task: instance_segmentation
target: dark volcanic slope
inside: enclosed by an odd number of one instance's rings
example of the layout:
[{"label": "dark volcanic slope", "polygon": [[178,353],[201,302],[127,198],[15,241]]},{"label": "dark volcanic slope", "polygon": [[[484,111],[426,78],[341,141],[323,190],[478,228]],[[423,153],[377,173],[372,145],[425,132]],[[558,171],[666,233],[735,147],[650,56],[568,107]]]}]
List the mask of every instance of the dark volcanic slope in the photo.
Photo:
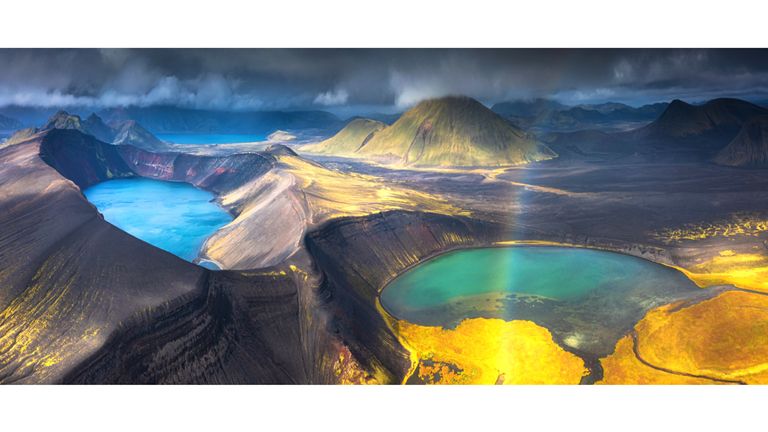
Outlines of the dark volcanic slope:
[{"label": "dark volcanic slope", "polygon": [[298,294],[293,276],[279,275],[237,274],[226,272],[206,272],[203,294],[191,298],[186,302],[166,305],[151,313],[135,317],[115,333],[102,348],[64,377],[63,382],[80,383],[169,383],[173,384],[196,383],[301,383],[314,382],[319,374],[305,364],[305,351],[300,343],[302,327]]},{"label": "dark volcanic slope", "polygon": [[715,162],[723,165],[753,167],[764,167],[768,166],[768,116],[757,117],[749,121],[744,125],[739,133],[724,149],[720,151],[715,159]]},{"label": "dark volcanic slope", "polygon": [[384,382],[400,381],[407,368],[385,359],[353,357],[349,348],[378,343],[366,335],[365,340],[339,338],[339,322],[356,322],[348,315],[366,313],[341,307],[336,300],[317,290],[317,280],[304,271],[312,266],[304,253],[276,268],[242,272],[211,272],[144,243],[106,223],[78,189],[110,178],[131,176],[140,173],[173,180],[183,179],[214,190],[236,187],[271,165],[269,155],[241,155],[219,158],[190,156],[170,153],[154,154],[128,146],[112,146],[74,130],[51,130],[19,144],[0,149],[0,258],[4,264],[0,273],[0,383],[111,383],[289,383]]},{"label": "dark volcanic slope", "polygon": [[182,181],[217,193],[235,188],[260,175],[273,166],[275,159],[269,154],[238,154],[227,157],[202,156],[171,152],[155,153],[127,145],[121,146],[107,144],[75,130],[55,129],[41,135],[40,157],[47,163],[82,188],[110,179],[138,176],[170,181]]},{"label": "dark volcanic slope", "polygon": [[77,364],[96,351],[119,325],[130,317],[178,301],[185,297],[203,294],[205,284],[204,271],[156,248],[152,248],[103,221],[73,183],[65,179],[38,158],[39,141],[0,149],[0,187],[3,191],[0,207],[0,259],[4,263],[0,275],[0,383],[23,382],[56,382]]},{"label": "dark volcanic slope", "polygon": [[691,105],[679,100],[674,100],[657,120],[648,125],[633,132],[632,136],[636,139],[654,142],[673,143],[689,143],[705,149],[713,148],[720,149],[733,138],[745,122],[754,117],[768,114],[766,109],[742,100],[734,99],[714,99],[702,105]]},{"label": "dark volcanic slope", "polygon": [[493,239],[500,239],[503,232],[501,227],[462,218],[431,214],[394,211],[358,218],[348,218],[331,221],[322,228],[309,234],[306,239],[307,247],[324,274],[323,289],[342,312],[337,317],[336,324],[355,355],[372,362],[381,361],[385,369],[406,372],[410,364],[407,353],[386,326],[384,320],[376,309],[379,292],[391,279],[407,268],[439,252],[454,248],[487,244]]}]

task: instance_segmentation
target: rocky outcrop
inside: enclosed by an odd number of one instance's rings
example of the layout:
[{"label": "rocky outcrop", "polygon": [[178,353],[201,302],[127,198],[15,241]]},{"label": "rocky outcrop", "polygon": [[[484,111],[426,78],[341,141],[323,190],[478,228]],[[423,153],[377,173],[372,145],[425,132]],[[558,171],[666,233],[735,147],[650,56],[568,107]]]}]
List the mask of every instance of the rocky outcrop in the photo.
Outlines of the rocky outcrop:
[{"label": "rocky outcrop", "polygon": [[274,165],[276,159],[267,153],[237,154],[225,157],[194,155],[172,152],[151,152],[129,146],[122,146],[117,150],[126,164],[139,176],[168,181],[182,181],[219,194],[236,188],[262,175]]},{"label": "rocky outcrop", "polygon": [[157,151],[167,148],[166,144],[152,134],[135,121],[130,120],[128,121],[112,123],[112,137],[106,141],[116,145],[130,145],[152,151]]},{"label": "rocky outcrop", "polygon": [[55,130],[74,130],[93,137],[100,141],[120,145],[130,145],[152,151],[157,151],[167,148],[167,145],[134,121],[114,121],[107,125],[97,114],[92,114],[84,120],[79,116],[71,114],[64,111],[59,111],[47,120],[42,128],[31,128],[18,131],[8,139],[5,145],[17,144],[26,140],[35,134]]},{"label": "rocky outcrop", "polygon": [[39,135],[39,146],[40,158],[82,189],[105,180],[117,178],[125,178],[134,176],[135,172],[123,159],[119,147],[107,144],[98,140],[90,135],[86,135],[76,130],[62,129],[54,129]]}]

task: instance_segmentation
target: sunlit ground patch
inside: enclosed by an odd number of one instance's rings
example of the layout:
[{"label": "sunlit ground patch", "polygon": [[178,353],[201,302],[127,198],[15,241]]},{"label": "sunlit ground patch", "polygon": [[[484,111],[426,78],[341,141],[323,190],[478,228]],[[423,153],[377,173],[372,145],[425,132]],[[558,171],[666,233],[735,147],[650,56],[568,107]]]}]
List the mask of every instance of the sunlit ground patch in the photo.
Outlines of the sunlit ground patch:
[{"label": "sunlit ground patch", "polygon": [[677,242],[687,240],[701,240],[718,237],[751,236],[757,236],[764,232],[768,232],[768,220],[756,214],[744,213],[737,213],[730,216],[730,219],[711,223],[691,224],[678,228],[671,228],[662,230],[654,234],[655,237],[668,243]]},{"label": "sunlit ground patch", "polygon": [[419,364],[416,373],[421,381],[432,384],[577,384],[587,372],[583,360],[559,347],[548,330],[529,321],[505,321],[498,319],[475,318],[464,320],[453,330],[439,327],[421,326],[402,321],[396,322],[396,329],[419,358]]},{"label": "sunlit ground patch", "polygon": [[[725,382],[738,382],[756,384],[768,384],[768,296],[740,291],[726,291],[715,297],[692,305],[670,304],[652,310],[635,326],[636,338],[635,352],[631,350],[632,342],[631,336],[627,336],[618,344],[615,353],[602,360],[605,383],[631,383],[664,384],[683,381],[687,383],[707,381],[690,379],[692,376]],[[652,373],[647,370],[649,366],[658,370],[664,369],[665,373]]]},{"label": "sunlit ground patch", "polygon": [[737,253],[731,250],[726,250],[710,260],[681,270],[699,286],[704,287],[729,284],[742,288],[768,292],[768,257],[764,255],[755,253]]}]

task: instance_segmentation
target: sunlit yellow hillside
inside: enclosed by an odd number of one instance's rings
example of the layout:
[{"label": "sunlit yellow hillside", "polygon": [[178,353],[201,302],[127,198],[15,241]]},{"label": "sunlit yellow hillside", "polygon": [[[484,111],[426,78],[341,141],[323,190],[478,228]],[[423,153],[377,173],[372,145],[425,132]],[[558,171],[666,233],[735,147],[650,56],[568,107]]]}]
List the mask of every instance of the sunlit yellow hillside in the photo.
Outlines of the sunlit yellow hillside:
[{"label": "sunlit yellow hillside", "polygon": [[467,97],[445,97],[422,102],[402,115],[393,125],[376,133],[357,153],[367,157],[385,159],[400,165],[413,166],[495,166],[514,165],[554,158],[556,154],[545,145],[511,124],[475,100]]},{"label": "sunlit yellow hillside", "polygon": [[352,155],[371,139],[375,133],[385,128],[387,125],[378,121],[360,118],[352,121],[334,136],[322,142],[304,147],[302,150],[313,153],[343,155]]}]

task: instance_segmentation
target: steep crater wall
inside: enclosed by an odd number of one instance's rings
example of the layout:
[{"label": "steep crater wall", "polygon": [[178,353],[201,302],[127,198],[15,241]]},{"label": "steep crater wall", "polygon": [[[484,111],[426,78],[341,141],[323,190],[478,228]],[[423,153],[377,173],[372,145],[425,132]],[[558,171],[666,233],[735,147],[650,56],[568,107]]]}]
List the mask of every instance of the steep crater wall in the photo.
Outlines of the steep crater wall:
[{"label": "steep crater wall", "polygon": [[461,247],[486,246],[501,239],[505,231],[503,226],[465,218],[426,213],[391,211],[364,217],[334,220],[307,235],[305,240],[307,248],[323,276],[321,289],[335,308],[334,325],[355,356],[368,363],[378,363],[392,375],[395,381],[402,381],[411,365],[409,353],[401,344],[378,309],[378,298],[380,291],[389,281],[408,268],[444,251]]}]

